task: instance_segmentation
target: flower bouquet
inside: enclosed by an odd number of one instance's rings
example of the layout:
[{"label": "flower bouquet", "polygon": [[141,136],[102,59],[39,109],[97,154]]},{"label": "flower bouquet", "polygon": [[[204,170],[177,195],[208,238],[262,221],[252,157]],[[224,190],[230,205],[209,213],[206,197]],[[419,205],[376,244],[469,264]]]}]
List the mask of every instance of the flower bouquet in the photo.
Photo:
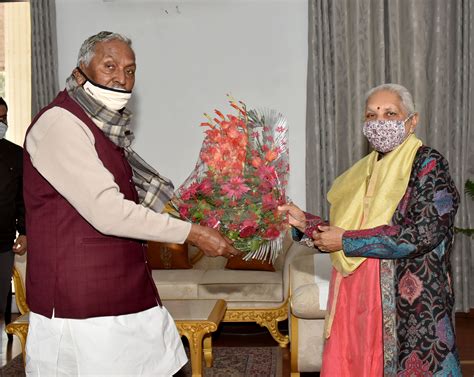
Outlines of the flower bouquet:
[{"label": "flower bouquet", "polygon": [[285,229],[285,216],[280,214],[276,207],[286,201],[285,191],[289,172],[289,161],[287,140],[288,134],[287,122],[284,116],[273,110],[248,110],[244,103],[229,99],[230,104],[237,113],[226,115],[215,109],[216,118],[205,114],[209,121],[200,125],[206,128],[205,137],[195,169],[177,191],[173,203],[181,218],[217,229],[233,242],[234,247],[245,253],[243,259],[248,260],[252,258],[274,261],[281,250]]}]

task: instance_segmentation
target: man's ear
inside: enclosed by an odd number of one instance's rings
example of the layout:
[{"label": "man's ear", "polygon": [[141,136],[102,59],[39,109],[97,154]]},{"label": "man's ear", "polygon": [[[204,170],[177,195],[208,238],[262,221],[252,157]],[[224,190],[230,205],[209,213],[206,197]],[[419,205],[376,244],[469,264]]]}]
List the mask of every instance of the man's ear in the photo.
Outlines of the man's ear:
[{"label": "man's ear", "polygon": [[[72,73],[77,83],[82,86],[87,80],[77,67],[72,71]],[[81,68],[82,70],[82,67]]]}]

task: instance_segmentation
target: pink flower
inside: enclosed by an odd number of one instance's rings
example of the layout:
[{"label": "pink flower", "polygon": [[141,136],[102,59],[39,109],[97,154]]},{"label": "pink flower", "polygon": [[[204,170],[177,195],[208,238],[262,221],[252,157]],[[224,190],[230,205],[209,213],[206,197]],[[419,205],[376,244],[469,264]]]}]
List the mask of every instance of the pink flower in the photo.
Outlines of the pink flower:
[{"label": "pink flower", "polygon": [[184,200],[188,200],[192,198],[196,197],[198,188],[200,186],[195,182],[193,182],[181,195],[182,199]]},{"label": "pink flower", "polygon": [[211,217],[206,218],[202,225],[204,225],[213,228],[217,228],[220,223],[220,221],[217,217],[213,216],[209,216]]},{"label": "pink flower", "polygon": [[250,214],[251,218],[248,218],[242,221],[240,228],[241,229],[239,235],[243,238],[249,237],[253,235],[257,232],[258,226],[258,225],[255,218],[255,214],[251,213]]},{"label": "pink flower", "polygon": [[279,237],[280,236],[280,232],[276,227],[272,226],[271,226],[265,231],[264,236],[267,239],[275,239]]},{"label": "pink flower", "polygon": [[257,171],[257,174],[260,179],[266,181],[272,185],[276,184],[277,182],[277,175],[274,167],[272,166],[267,166],[263,165],[265,166],[260,166]]},{"label": "pink flower", "polygon": [[267,193],[269,194],[264,194],[262,197],[262,203],[263,207],[265,210],[269,210],[273,209],[277,207],[277,204],[272,193]]},{"label": "pink flower", "polygon": [[213,189],[211,181],[208,179],[203,179],[199,186],[199,191],[204,195],[208,195],[212,193]]},{"label": "pink flower", "polygon": [[285,128],[281,126],[278,126],[276,129],[277,132],[280,133],[284,132],[285,130]]},{"label": "pink flower", "polygon": [[[257,228],[258,226],[256,219],[253,218],[249,218],[242,221],[241,226],[243,228],[248,227],[252,227]],[[250,216],[253,217],[257,217],[252,213],[250,213]]]},{"label": "pink flower", "polygon": [[423,289],[423,284],[419,277],[413,274],[409,271],[407,271],[400,280],[399,285],[399,292],[401,297],[405,299],[412,305],[415,300],[419,297]]},{"label": "pink flower", "polygon": [[183,205],[179,207],[179,213],[181,217],[187,219],[189,216],[189,208],[185,205]]},{"label": "pink flower", "polygon": [[239,199],[248,191],[251,189],[243,182],[245,182],[243,178],[239,177],[232,177],[231,179],[222,186],[222,190],[223,194],[227,196],[228,198]]}]

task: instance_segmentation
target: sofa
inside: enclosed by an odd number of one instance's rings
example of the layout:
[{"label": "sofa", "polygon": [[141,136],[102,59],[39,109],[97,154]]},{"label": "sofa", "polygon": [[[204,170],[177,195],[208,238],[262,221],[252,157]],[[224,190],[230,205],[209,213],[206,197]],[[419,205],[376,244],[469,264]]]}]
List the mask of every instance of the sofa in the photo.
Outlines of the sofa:
[{"label": "sofa", "polygon": [[[313,249],[292,241],[288,235],[284,240],[282,252],[274,263],[274,271],[246,270],[226,269],[227,258],[221,257],[206,257],[193,247],[189,247],[189,258],[193,268],[176,269],[170,268],[152,269],[152,275],[162,299],[224,299],[227,303],[227,309],[223,322],[254,322],[267,328],[273,337],[281,347],[286,347],[289,342],[288,336],[281,333],[277,323],[288,319],[289,279],[289,267],[292,260],[299,255],[306,253],[314,253]],[[148,243],[149,248],[156,246],[152,243]]]},{"label": "sofa", "polygon": [[324,327],[327,310],[326,305],[329,292],[329,283],[332,268],[329,253],[316,253],[313,248],[313,253],[303,253],[292,259],[289,265],[290,287],[289,310],[290,347],[291,359],[291,377],[297,377],[302,372],[317,372],[321,370],[323,344],[324,346]]}]

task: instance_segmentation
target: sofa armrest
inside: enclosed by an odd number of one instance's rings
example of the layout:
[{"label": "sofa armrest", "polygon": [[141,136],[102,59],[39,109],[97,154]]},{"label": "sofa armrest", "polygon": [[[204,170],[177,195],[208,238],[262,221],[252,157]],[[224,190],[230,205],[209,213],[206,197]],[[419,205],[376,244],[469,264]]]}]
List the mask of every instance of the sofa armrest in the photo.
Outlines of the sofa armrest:
[{"label": "sofa armrest", "polygon": [[297,256],[292,260],[289,267],[290,303],[290,307],[293,315],[301,318],[312,319],[324,318],[326,311],[326,307],[329,289],[329,284],[332,268],[329,255],[321,253],[315,253]]},{"label": "sofa armrest", "polygon": [[284,265],[282,270],[283,276],[282,275],[283,283],[283,292],[285,301],[289,297],[290,289],[290,266],[295,259],[300,257],[307,256],[312,256],[316,253],[318,253],[318,249],[308,247],[295,241],[291,241],[291,244],[285,255]]}]

